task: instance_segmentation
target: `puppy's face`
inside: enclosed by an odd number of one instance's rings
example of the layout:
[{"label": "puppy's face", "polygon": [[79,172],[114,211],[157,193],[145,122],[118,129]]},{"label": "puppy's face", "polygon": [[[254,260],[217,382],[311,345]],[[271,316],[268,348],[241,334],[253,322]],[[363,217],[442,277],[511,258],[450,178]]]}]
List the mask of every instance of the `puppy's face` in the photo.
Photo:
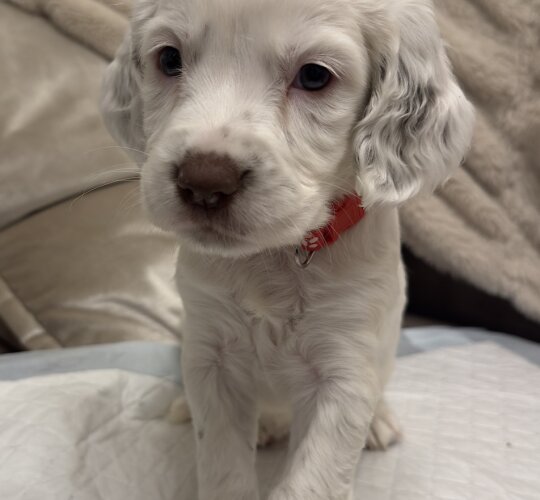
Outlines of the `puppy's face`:
[{"label": "puppy's face", "polygon": [[358,192],[367,204],[398,203],[417,193],[424,186],[432,189],[459,163],[470,139],[473,112],[452,77],[428,4],[420,0],[143,0],[137,0],[131,30],[106,74],[102,104],[108,128],[122,144],[145,153],[136,157],[142,164],[143,200],[154,222],[204,251],[233,255],[299,243],[307,231],[326,223],[330,202],[347,193]]},{"label": "puppy's face", "polygon": [[354,17],[346,4],[328,6],[328,2],[318,1],[309,2],[290,0],[279,2],[271,0],[188,0],[165,2],[145,27],[140,47],[142,78],[143,111],[148,157],[142,169],[143,197],[156,225],[178,232],[182,239],[219,252],[248,252],[270,247],[298,243],[305,232],[325,221],[329,201],[354,187],[350,145],[351,132],[366,94],[369,74],[368,56]]}]

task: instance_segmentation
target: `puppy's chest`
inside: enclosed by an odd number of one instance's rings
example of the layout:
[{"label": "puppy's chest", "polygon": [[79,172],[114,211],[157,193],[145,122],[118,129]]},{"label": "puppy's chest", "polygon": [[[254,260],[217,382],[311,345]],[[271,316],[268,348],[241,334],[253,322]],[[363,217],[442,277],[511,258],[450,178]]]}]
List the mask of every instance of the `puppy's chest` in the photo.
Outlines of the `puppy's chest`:
[{"label": "puppy's chest", "polygon": [[233,289],[233,296],[236,302],[255,326],[269,324],[276,328],[282,327],[289,329],[294,326],[303,314],[306,298],[304,289],[293,276],[287,276],[284,271],[269,274],[265,273],[245,280]]},{"label": "puppy's chest", "polygon": [[236,307],[234,314],[240,314],[249,325],[254,344],[268,343],[268,347],[283,345],[284,339],[294,337],[298,326],[302,324],[305,317],[305,312],[312,303],[309,284],[306,279],[307,274],[297,267],[293,259],[278,255],[265,255],[263,260],[255,257],[240,261],[216,260],[208,262],[206,266],[197,266],[194,279],[199,278],[210,284],[213,290],[222,290],[224,302],[232,299]]},{"label": "puppy's chest", "polygon": [[274,279],[266,282],[253,282],[242,287],[235,295],[235,299],[248,319],[250,326],[250,333],[254,350],[260,363],[261,373],[268,375],[266,367],[276,363],[281,353],[288,351],[300,333],[301,327],[305,318],[305,297],[300,287],[296,284],[284,280],[278,283]]}]

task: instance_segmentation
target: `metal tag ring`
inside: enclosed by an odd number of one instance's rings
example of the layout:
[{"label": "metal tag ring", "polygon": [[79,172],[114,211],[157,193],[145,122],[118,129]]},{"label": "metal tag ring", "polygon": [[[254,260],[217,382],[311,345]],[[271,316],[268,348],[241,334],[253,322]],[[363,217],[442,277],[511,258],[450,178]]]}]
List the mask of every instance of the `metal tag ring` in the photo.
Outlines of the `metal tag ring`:
[{"label": "metal tag ring", "polygon": [[295,261],[298,266],[304,269],[308,267],[312,260],[315,252],[311,251],[303,251],[300,247],[296,247],[295,252]]}]

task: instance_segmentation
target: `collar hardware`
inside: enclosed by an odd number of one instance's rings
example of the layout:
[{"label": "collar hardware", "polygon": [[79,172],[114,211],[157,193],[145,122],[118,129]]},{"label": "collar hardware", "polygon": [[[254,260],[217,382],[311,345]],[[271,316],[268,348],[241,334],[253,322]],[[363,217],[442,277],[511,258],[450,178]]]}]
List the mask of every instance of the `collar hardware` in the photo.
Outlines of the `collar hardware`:
[{"label": "collar hardware", "polygon": [[295,248],[295,260],[298,266],[304,269],[308,267],[312,260],[316,252],[336,242],[343,233],[357,224],[365,215],[365,211],[362,205],[362,198],[355,194],[346,197],[338,201],[334,201],[331,206],[332,215],[329,221],[324,227],[315,229],[307,233],[304,237],[300,245]]},{"label": "collar hardware", "polygon": [[303,269],[307,268],[311,262],[314,256],[315,252],[313,251],[305,251],[302,247],[298,246],[295,249],[295,261],[298,266]]}]

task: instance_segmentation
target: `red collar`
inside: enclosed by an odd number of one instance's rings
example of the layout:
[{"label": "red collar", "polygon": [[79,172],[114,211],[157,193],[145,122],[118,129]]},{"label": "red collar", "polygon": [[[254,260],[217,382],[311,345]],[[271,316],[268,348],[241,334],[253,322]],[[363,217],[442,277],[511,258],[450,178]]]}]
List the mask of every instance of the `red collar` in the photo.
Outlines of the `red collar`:
[{"label": "red collar", "polygon": [[365,212],[362,206],[362,199],[357,194],[348,196],[337,202],[332,202],[332,216],[326,226],[313,230],[306,234],[301,244],[302,249],[309,253],[315,252],[327,246],[331,245],[339,239],[340,235],[355,225],[365,216]]}]

